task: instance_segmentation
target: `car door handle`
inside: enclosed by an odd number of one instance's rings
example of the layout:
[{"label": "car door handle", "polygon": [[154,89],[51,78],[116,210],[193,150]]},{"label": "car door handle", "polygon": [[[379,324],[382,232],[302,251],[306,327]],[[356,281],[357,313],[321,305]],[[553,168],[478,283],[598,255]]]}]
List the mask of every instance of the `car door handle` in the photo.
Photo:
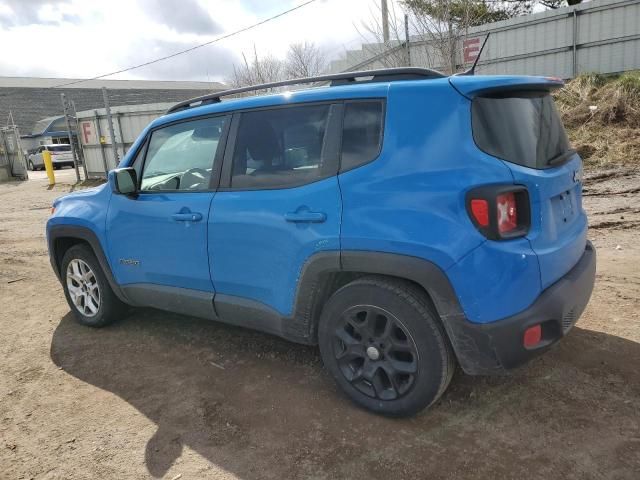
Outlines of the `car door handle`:
[{"label": "car door handle", "polygon": [[323,212],[319,212],[303,211],[301,212],[290,212],[286,213],[284,217],[287,222],[293,222],[297,223],[301,222],[320,223],[326,221],[326,214]]},{"label": "car door handle", "polygon": [[202,220],[202,214],[195,212],[179,212],[181,213],[177,213],[173,214],[171,218],[175,221],[189,221],[196,222]]}]

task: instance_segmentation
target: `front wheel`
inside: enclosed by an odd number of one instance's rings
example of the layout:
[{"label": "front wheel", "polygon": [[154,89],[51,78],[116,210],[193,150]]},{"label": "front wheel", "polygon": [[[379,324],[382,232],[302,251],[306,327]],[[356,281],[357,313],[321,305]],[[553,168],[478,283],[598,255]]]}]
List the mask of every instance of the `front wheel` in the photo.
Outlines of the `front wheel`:
[{"label": "front wheel", "polygon": [[30,159],[28,162],[28,170],[33,171],[35,171],[35,168],[33,163]]},{"label": "front wheel", "polygon": [[61,275],[66,299],[78,322],[84,325],[95,327],[105,326],[119,319],[125,311],[125,305],[120,301],[111,288],[92,250],[86,245],[73,245],[64,255],[61,267]]},{"label": "front wheel", "polygon": [[383,277],[370,276],[359,279],[346,285],[333,294],[323,309],[319,326],[319,344],[324,364],[340,387],[355,403],[377,413],[393,416],[405,416],[414,414],[434,403],[444,392],[451,380],[455,367],[455,358],[437,314],[431,306],[426,294],[410,282]]}]

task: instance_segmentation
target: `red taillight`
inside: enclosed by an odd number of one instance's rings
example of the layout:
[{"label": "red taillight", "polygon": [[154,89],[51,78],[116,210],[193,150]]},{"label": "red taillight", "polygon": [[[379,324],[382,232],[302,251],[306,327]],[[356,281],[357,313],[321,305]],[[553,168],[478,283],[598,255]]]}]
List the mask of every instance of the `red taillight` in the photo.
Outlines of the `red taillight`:
[{"label": "red taillight", "polygon": [[496,200],[497,214],[497,221],[498,231],[501,233],[506,233],[518,228],[517,215],[517,206],[514,192],[509,192],[498,195]]},{"label": "red taillight", "polygon": [[529,196],[526,187],[517,185],[485,185],[471,190],[466,194],[467,210],[468,214],[474,224],[485,237],[492,240],[505,240],[523,236],[527,234],[530,226],[530,209]]},{"label": "red taillight", "polygon": [[489,208],[487,200],[481,199],[471,199],[471,211],[477,223],[481,226],[485,227],[489,225]]},{"label": "red taillight", "polygon": [[537,325],[530,327],[524,332],[523,343],[524,347],[529,348],[534,347],[540,343],[542,338],[542,332],[541,325],[537,323]]}]

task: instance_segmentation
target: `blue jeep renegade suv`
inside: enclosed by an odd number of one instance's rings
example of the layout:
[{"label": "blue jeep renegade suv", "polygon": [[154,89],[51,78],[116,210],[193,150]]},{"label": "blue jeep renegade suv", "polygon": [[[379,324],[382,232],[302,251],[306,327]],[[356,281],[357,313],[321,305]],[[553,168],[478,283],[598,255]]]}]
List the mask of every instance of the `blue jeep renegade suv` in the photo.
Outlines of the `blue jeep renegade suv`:
[{"label": "blue jeep renegade suv", "polygon": [[[581,202],[582,161],[570,146],[549,91],[562,86],[560,79],[521,76],[446,76],[430,70],[413,68],[337,74],[294,82],[325,82],[318,88],[220,101],[224,97],[253,89],[245,88],[216,93],[181,103],[146,128],[116,170],[109,172],[107,184],[58,198],[46,227],[51,263],[62,284],[68,303],[80,323],[98,328],[123,317],[126,305],[151,307],[262,330],[299,343],[318,344],[325,366],[344,392],[361,406],[388,415],[410,415],[432,404],[447,388],[457,363],[467,374],[491,374],[520,365],[567,335],[590,299],[595,277],[595,251],[587,237],[587,220]],[[295,83],[279,82],[256,89]]]}]

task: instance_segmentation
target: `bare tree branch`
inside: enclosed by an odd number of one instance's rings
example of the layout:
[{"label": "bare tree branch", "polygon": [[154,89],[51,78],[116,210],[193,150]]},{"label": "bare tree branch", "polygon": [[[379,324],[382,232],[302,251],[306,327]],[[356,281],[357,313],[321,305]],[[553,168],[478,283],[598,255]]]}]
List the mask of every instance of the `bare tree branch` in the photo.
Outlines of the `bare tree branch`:
[{"label": "bare tree branch", "polygon": [[233,74],[231,78],[227,79],[227,83],[231,86],[235,88],[266,83],[275,82],[284,79],[285,74],[284,63],[279,59],[270,55],[264,57],[260,57],[254,44],[253,58],[249,61],[245,54],[242,54],[243,62],[240,66],[233,65]]},{"label": "bare tree branch", "polygon": [[388,10],[388,18],[389,38],[385,42],[384,33],[384,29],[382,19],[382,10],[380,4],[376,3],[374,8],[370,9],[370,18],[361,23],[361,28],[355,27],[365,43],[361,47],[368,57],[379,57],[378,61],[383,66],[388,68],[406,66],[408,65],[408,60],[406,52],[402,47],[404,43],[404,27],[402,11],[398,13],[392,1]]},{"label": "bare tree branch", "polygon": [[316,76],[320,74],[326,70],[327,63],[325,54],[313,43],[304,42],[291,44],[287,53],[284,66],[287,78],[298,78]]}]

